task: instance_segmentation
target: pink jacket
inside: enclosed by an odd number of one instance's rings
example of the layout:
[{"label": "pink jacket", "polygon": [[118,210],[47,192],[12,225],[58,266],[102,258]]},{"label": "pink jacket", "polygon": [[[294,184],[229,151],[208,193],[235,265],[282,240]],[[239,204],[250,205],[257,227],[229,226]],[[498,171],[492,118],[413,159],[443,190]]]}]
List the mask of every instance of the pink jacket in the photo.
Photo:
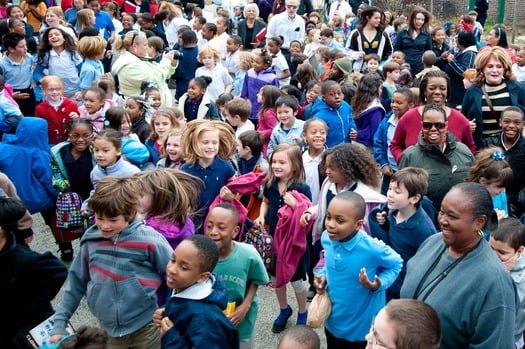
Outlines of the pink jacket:
[{"label": "pink jacket", "polygon": [[263,135],[264,140],[262,154],[266,154],[267,149],[270,139],[273,128],[278,124],[278,121],[275,108],[269,108],[264,112],[263,117],[259,117],[257,126],[257,130]]}]

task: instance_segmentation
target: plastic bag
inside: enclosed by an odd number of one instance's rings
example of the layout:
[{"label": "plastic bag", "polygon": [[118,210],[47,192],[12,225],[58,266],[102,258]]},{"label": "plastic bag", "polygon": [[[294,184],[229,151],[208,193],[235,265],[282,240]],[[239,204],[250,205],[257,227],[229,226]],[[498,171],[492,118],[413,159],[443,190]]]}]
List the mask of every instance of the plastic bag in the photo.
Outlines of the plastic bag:
[{"label": "plastic bag", "polygon": [[320,328],[324,327],[324,324],[331,312],[332,305],[329,297],[327,292],[319,294],[318,292],[314,297],[311,302],[308,308],[308,312],[307,321],[306,325],[312,328]]}]

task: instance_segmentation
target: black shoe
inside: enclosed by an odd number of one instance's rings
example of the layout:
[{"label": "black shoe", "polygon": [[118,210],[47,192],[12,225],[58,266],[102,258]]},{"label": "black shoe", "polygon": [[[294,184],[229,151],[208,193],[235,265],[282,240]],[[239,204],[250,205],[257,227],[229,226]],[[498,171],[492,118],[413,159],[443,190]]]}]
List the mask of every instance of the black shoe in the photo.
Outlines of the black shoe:
[{"label": "black shoe", "polygon": [[73,258],[73,248],[71,242],[65,242],[63,243],[59,243],[59,250],[61,254],[60,257],[62,261],[67,262],[71,262]]},{"label": "black shoe", "polygon": [[274,321],[272,328],[272,332],[275,333],[279,333],[283,331],[286,327],[287,322],[290,317],[291,317],[293,312],[292,308],[288,305],[287,309],[287,313],[285,321],[282,324],[278,323],[279,317]]}]

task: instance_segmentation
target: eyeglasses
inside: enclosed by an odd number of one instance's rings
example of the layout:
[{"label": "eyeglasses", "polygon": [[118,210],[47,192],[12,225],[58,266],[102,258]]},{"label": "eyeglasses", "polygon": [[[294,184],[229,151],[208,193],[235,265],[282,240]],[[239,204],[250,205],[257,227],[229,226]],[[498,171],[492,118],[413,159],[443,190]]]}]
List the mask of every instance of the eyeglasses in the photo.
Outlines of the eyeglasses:
[{"label": "eyeglasses", "polygon": [[423,121],[422,124],[422,128],[426,130],[430,130],[434,127],[439,130],[441,130],[445,128],[446,127],[446,123],[444,122],[427,122]]},{"label": "eyeglasses", "polygon": [[71,140],[76,140],[81,139],[81,138],[85,140],[89,140],[91,139],[93,135],[91,134],[81,134],[83,135],[77,134],[71,134],[70,137]]},{"label": "eyeglasses", "polygon": [[385,344],[379,339],[378,340],[378,335],[375,329],[374,328],[373,323],[370,330],[370,331],[367,337],[368,342],[373,346],[376,346],[388,349],[395,349],[397,348],[393,347],[388,346]]},{"label": "eyeglasses", "polygon": [[295,5],[287,5],[285,6],[289,9],[296,9],[299,7]]}]

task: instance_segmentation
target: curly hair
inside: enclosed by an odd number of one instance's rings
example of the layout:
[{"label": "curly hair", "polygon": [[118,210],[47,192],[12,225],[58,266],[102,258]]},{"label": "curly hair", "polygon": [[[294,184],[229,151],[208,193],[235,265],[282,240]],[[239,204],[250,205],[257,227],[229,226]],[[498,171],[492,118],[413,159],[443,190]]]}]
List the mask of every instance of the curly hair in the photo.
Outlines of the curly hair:
[{"label": "curly hair", "polygon": [[41,63],[44,61],[44,56],[49,53],[53,49],[49,42],[49,33],[53,30],[59,31],[62,35],[64,39],[64,49],[73,56],[77,50],[74,40],[70,35],[63,30],[59,28],[55,27],[51,27],[46,29],[42,36],[41,35],[40,44],[38,48],[38,62]]},{"label": "curly hair", "polygon": [[219,146],[218,157],[223,160],[229,160],[232,158],[235,148],[235,141],[233,128],[225,122],[213,120],[205,120],[199,119],[187,123],[182,135],[181,144],[182,142],[182,159],[190,166],[194,166],[202,155],[202,154],[199,148],[199,138],[203,132],[219,132]]},{"label": "curly hair", "polygon": [[330,157],[330,163],[334,165],[334,167],[342,173],[343,177],[348,179],[348,184],[349,184],[356,180],[361,182],[371,187],[377,188],[380,182],[379,169],[378,165],[370,151],[365,147],[356,143],[344,143],[336,146],[325,151],[323,155],[322,168],[326,169],[326,161],[329,155]]}]

